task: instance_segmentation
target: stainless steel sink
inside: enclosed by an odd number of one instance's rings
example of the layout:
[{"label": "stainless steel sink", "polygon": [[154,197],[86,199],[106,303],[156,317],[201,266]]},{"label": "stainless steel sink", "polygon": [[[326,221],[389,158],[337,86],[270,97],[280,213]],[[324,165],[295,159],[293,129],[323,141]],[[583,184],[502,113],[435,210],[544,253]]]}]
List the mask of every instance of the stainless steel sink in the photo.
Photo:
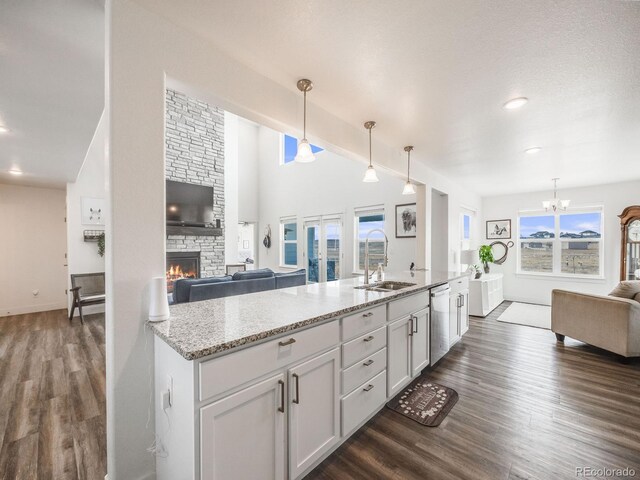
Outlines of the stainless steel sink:
[{"label": "stainless steel sink", "polygon": [[359,289],[363,289],[368,291],[372,291],[387,292],[399,290],[417,285],[414,283],[403,282],[393,281],[384,281],[366,285],[359,286],[353,288]]}]

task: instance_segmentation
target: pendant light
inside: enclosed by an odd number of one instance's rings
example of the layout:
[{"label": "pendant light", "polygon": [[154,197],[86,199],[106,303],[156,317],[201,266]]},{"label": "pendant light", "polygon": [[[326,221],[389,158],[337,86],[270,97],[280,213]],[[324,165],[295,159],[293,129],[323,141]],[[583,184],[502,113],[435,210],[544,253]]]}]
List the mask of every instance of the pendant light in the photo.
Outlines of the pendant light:
[{"label": "pendant light", "polygon": [[294,160],[299,163],[308,163],[313,162],[316,158],[312,151],[311,146],[306,138],[306,96],[308,91],[312,90],[313,86],[311,80],[306,79],[302,79],[297,82],[297,88],[304,93],[304,108],[303,131],[303,137],[298,144],[297,153]]},{"label": "pendant light", "polygon": [[416,193],[414,185],[410,182],[410,153],[414,147],[412,146],[405,146],[403,151],[407,152],[408,163],[407,172],[407,180],[404,186],[402,194],[405,195],[411,195]]},{"label": "pendant light", "polygon": [[363,182],[370,183],[377,182],[379,181],[375,170],[372,164],[372,151],[371,130],[376,126],[376,122],[372,121],[368,121],[364,123],[364,127],[369,131],[369,154],[370,162],[363,179]]},{"label": "pendant light", "polygon": [[560,178],[553,178],[554,185],[553,194],[553,199],[541,202],[543,203],[543,207],[547,212],[551,208],[555,213],[559,209],[566,211],[570,203],[570,200],[562,200],[558,199],[557,194],[557,182]]}]

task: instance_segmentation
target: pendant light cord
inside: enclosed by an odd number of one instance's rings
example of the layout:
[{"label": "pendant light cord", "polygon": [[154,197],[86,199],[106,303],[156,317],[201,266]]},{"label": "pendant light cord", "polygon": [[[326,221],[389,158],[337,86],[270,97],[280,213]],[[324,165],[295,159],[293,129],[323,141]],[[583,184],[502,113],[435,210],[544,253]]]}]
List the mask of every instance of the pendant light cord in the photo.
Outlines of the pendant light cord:
[{"label": "pendant light cord", "polygon": [[307,93],[306,88],[303,93],[304,97],[303,118],[303,139],[306,139],[306,97]]},{"label": "pendant light cord", "polygon": [[372,128],[369,128],[369,144],[370,162],[370,168],[372,165],[372,145],[371,132]]}]

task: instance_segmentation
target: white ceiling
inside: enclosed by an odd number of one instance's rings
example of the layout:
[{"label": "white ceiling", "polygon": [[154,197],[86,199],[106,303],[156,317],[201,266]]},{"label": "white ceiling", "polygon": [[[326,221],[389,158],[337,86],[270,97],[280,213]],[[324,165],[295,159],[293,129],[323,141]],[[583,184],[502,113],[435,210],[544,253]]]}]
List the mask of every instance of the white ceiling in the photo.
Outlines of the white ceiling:
[{"label": "white ceiling", "polygon": [[[315,86],[308,100],[359,127],[366,120],[377,120],[376,136],[398,149],[407,144],[416,145],[413,157],[485,195],[551,189],[551,177],[561,177],[560,187],[580,186],[640,178],[640,2],[532,0],[479,1],[475,0],[390,0],[373,2],[366,0],[265,1],[137,0],[179,25],[210,39],[219,48],[254,69],[295,91],[295,81],[303,76],[313,79]],[[505,111],[500,107],[507,99],[526,95],[531,101],[518,111]],[[522,151],[531,146],[543,146],[541,153],[530,157]]]},{"label": "white ceiling", "polygon": [[[104,101],[104,5],[100,0],[3,0],[0,18],[0,122],[12,130],[9,134],[0,134],[0,182],[61,188],[68,182],[76,179],[103,109]],[[19,177],[7,174],[10,169],[21,169],[25,174]]]}]

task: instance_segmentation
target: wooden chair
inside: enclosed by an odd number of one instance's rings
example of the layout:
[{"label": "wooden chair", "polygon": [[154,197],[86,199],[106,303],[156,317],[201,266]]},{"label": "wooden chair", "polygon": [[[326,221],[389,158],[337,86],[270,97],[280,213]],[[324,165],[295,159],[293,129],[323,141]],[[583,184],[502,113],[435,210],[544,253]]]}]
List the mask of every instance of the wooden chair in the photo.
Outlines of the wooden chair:
[{"label": "wooden chair", "polygon": [[72,274],[71,277],[73,300],[71,311],[68,319],[72,321],[76,306],[78,308],[82,325],[84,321],[82,309],[85,306],[105,303],[105,272],[97,272],[99,273],[76,274]]}]

